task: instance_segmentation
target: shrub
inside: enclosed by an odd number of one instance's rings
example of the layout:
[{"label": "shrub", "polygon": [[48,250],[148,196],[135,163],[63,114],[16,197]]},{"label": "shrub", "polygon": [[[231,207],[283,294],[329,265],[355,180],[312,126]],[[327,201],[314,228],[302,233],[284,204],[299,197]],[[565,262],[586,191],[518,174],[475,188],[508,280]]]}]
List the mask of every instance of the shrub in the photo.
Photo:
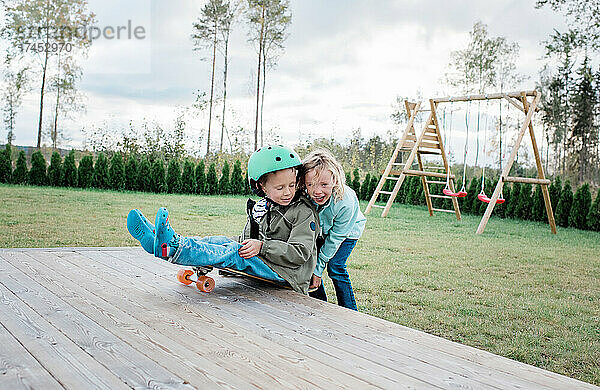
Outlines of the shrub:
[{"label": "shrub", "polygon": [[113,155],[110,161],[109,176],[109,185],[111,189],[119,191],[123,190],[125,187],[125,169],[121,153],[117,152],[113,154]]},{"label": "shrub", "polygon": [[103,153],[100,153],[97,158],[94,168],[93,181],[93,187],[101,189],[105,189],[109,187],[109,172],[108,161],[106,157]]},{"label": "shrub", "polygon": [[21,150],[18,156],[15,170],[12,175],[12,179],[13,183],[18,184],[22,184],[26,183],[27,179],[28,172],[27,168],[25,151]]},{"label": "shrub", "polygon": [[62,159],[57,151],[55,151],[52,153],[50,165],[48,168],[48,174],[49,184],[52,186],[61,186],[63,179],[63,174]]},{"label": "shrub", "polygon": [[346,172],[345,175],[345,184],[350,187],[352,186],[352,181],[351,177],[350,172]]},{"label": "shrub", "polygon": [[137,156],[130,155],[127,160],[125,167],[125,190],[135,191],[140,189],[139,182],[139,167],[138,160]]},{"label": "shrub", "polygon": [[588,229],[595,231],[600,231],[600,187],[597,193],[593,204],[587,217]]},{"label": "shrub", "polygon": [[236,160],[234,164],[230,180],[230,185],[231,193],[238,195],[243,194],[245,190],[244,185],[244,180],[241,169],[241,164],[239,160]]},{"label": "shrub", "polygon": [[[381,178],[376,175],[373,175],[371,178],[369,193],[372,195],[375,191],[379,182],[380,179]],[[404,183],[404,186],[406,186],[406,183]]]},{"label": "shrub", "polygon": [[206,183],[205,164],[203,160],[200,160],[196,167],[195,172],[196,184],[196,188],[195,193],[198,194],[205,194],[206,192]]},{"label": "shrub", "polygon": [[5,149],[0,152],[0,183],[7,183],[11,182],[12,170],[11,148],[10,144],[7,144]]},{"label": "shrub", "polygon": [[190,159],[186,159],[184,163],[182,176],[181,181],[181,192],[188,194],[194,194],[196,185],[195,179],[194,168],[194,164]]},{"label": "shrub", "polygon": [[556,223],[560,226],[565,227],[569,227],[569,216],[571,211],[571,207],[573,202],[573,194],[570,183],[567,179],[563,188],[562,189],[560,198],[558,204],[556,214]]},{"label": "shrub", "polygon": [[543,196],[543,191],[541,185],[536,185],[533,195],[532,204],[532,211],[531,209],[532,220],[537,221],[544,221],[546,216],[545,208],[545,204]]},{"label": "shrub", "polygon": [[169,193],[179,193],[181,190],[181,168],[178,159],[173,158],[169,161],[167,171],[167,189]]},{"label": "shrub", "polygon": [[152,164],[150,177],[151,177],[150,183],[148,185],[148,189],[153,192],[158,193],[166,192],[167,188],[166,180],[164,163],[162,159],[156,159]]},{"label": "shrub", "polygon": [[495,208],[496,211],[497,209],[497,216],[501,218],[507,218],[508,205],[510,204],[511,200],[511,187],[508,185],[504,185],[502,189],[502,193],[501,194],[505,200],[505,202],[499,207]]},{"label": "shrub", "polygon": [[143,157],[139,165],[137,179],[136,189],[140,191],[144,191],[148,192],[152,191],[151,183],[152,181],[152,171],[150,162],[147,157]]},{"label": "shrub", "polygon": [[532,184],[522,184],[519,199],[516,206],[515,212],[516,218],[519,218],[523,220],[531,220],[532,200]]},{"label": "shrub", "polygon": [[93,165],[93,159],[92,155],[83,156],[79,163],[78,172],[78,183],[81,188],[87,188],[92,187],[94,170]]},{"label": "shrub", "polygon": [[355,168],[353,172],[353,180],[350,186],[355,192],[357,196],[360,196],[360,176],[358,168]]},{"label": "shrub", "polygon": [[479,184],[480,180],[476,177],[473,177],[470,182],[467,191],[467,195],[460,199],[463,199],[461,206],[465,213],[476,213],[477,209],[473,211],[473,206],[479,192]]},{"label": "shrub", "polygon": [[360,194],[357,194],[360,200],[365,200],[369,199],[369,195],[368,191],[370,187],[370,173],[367,173],[363,182],[361,186],[360,185],[361,189]]},{"label": "shrub", "polygon": [[223,167],[221,171],[221,177],[219,181],[218,188],[218,193],[223,195],[231,193],[230,192],[230,172],[229,165],[227,161],[225,161]]},{"label": "shrub", "polygon": [[507,205],[505,215],[509,218],[518,218],[515,212],[516,212],[517,207],[520,197],[521,188],[521,184],[519,183],[514,183],[512,187],[511,194],[511,198]]},{"label": "shrub", "polygon": [[64,168],[63,185],[66,187],[77,187],[77,168],[75,164],[75,152],[73,148],[65,158],[63,168]]},{"label": "shrub", "polygon": [[206,178],[206,193],[212,195],[217,194],[218,192],[218,181],[216,172],[216,168],[214,163],[211,163]]},{"label": "shrub", "polygon": [[31,161],[31,169],[29,172],[29,177],[28,182],[33,185],[44,186],[42,185],[47,185],[48,181],[46,170],[46,162],[41,152],[37,151],[32,154]]},{"label": "shrub", "polygon": [[588,182],[584,184],[578,188],[574,196],[572,205],[571,210],[569,216],[569,225],[578,229],[587,229],[588,226],[587,221],[587,217],[590,211],[592,200]]}]

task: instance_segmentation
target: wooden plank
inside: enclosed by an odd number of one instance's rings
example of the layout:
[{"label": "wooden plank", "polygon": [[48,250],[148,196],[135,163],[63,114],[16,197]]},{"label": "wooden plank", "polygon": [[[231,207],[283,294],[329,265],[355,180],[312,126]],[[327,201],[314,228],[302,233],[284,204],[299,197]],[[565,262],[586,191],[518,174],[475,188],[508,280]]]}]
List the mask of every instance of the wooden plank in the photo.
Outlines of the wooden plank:
[{"label": "wooden plank", "polygon": [[[88,291],[93,291],[95,295],[107,301],[118,301],[120,307],[145,324],[168,337],[187,343],[186,348],[207,358],[214,360],[237,376],[260,388],[275,386],[277,388],[313,387],[316,383],[308,382],[299,374],[294,376],[293,362],[302,367],[303,359],[264,340],[257,340],[255,336],[220,319],[219,311],[207,310],[204,306],[192,316],[188,307],[177,300],[169,299],[157,293],[158,279],[145,275],[134,267],[121,267],[106,274],[102,265],[93,261],[90,257],[83,257],[76,253],[66,253],[62,258],[40,257],[40,262],[51,270],[67,279],[76,275]],[[303,372],[312,380],[318,380],[325,384],[329,383],[329,378],[318,374],[318,370],[305,368]],[[182,288],[196,297],[199,293],[194,289],[181,285],[173,279],[168,285]],[[89,256],[105,258],[111,258],[110,252],[82,252]],[[193,364],[203,364],[203,359],[192,359]],[[281,360],[278,367],[271,362],[277,358]],[[215,372],[221,374],[228,373],[222,369]],[[35,263],[29,262],[29,265],[35,267]]]},{"label": "wooden plank", "polygon": [[534,178],[520,177],[512,177],[508,176],[510,177],[503,177],[502,181],[507,182],[515,182],[531,184],[550,185],[551,181],[547,179]]},{"label": "wooden plank", "polygon": [[[73,268],[60,268],[61,272],[51,267],[52,259],[58,264],[61,260],[56,260],[56,256],[47,252],[35,252],[35,261],[28,252],[14,257],[17,266],[37,281],[42,283],[53,293],[73,306],[97,323],[114,333],[119,338],[167,369],[171,372],[176,373],[188,382],[203,388],[256,388],[249,382],[242,381],[233,373],[216,364],[213,360],[202,357],[192,352],[185,342],[181,343],[176,337],[167,337],[139,321],[116,305],[112,304],[114,300],[105,300],[89,293],[78,280],[72,277],[78,274],[73,272]],[[35,262],[45,267],[47,271],[41,272],[30,263]]]},{"label": "wooden plank", "polygon": [[505,96],[520,98],[523,93],[527,96],[534,96],[538,91],[532,90],[530,91],[517,91],[505,93],[482,94],[472,95],[455,96],[451,97],[450,96],[446,97],[435,98],[431,99],[436,103],[448,102],[467,101],[480,100],[501,99],[507,97]]},{"label": "wooden plank", "polygon": [[[303,313],[298,313],[292,308],[288,311],[289,306],[281,307],[284,302],[276,302],[271,299],[268,305],[262,300],[270,298],[270,294],[261,293],[255,289],[246,288],[241,290],[237,289],[228,291],[231,298],[239,300],[244,298],[244,307],[254,308],[253,312],[270,313],[269,320],[276,323],[295,324],[299,327],[307,327],[312,337],[318,339],[322,339],[324,335],[330,343],[351,353],[359,351],[363,357],[376,359],[379,363],[392,368],[403,367],[402,371],[414,377],[419,372],[427,376],[429,382],[441,386],[455,386],[467,388],[484,388],[489,387],[484,383],[472,382],[453,372],[448,377],[448,371],[438,366],[423,363],[423,351],[418,347],[409,354],[406,353],[406,346],[396,342],[386,344],[385,349],[375,344],[372,339],[375,335],[370,333],[368,337],[357,337],[355,329],[348,331],[341,329],[333,334],[328,330],[332,328],[329,321],[322,322],[313,318],[315,314]],[[167,277],[173,272],[169,268],[161,267],[159,271],[154,263],[147,263],[151,270]],[[445,382],[435,382],[443,377]],[[140,259],[136,257],[136,264],[140,264]],[[417,360],[412,360],[415,356],[419,356]],[[144,262],[148,258],[144,256]]]},{"label": "wooden plank", "polygon": [[454,210],[441,209],[435,208],[432,210],[440,212],[452,213],[456,213],[455,212]]},{"label": "wooden plank", "polygon": [[428,351],[432,351],[435,356],[443,357],[447,355],[452,356],[465,364],[465,368],[474,372],[480,372],[491,379],[500,378],[504,384],[503,388],[511,387],[525,389],[532,389],[536,388],[560,390],[570,388],[598,390],[596,386],[533,366],[513,360],[485,351],[400,325],[362,313],[357,313],[316,299],[312,300],[306,300],[282,290],[273,290],[268,297],[272,299],[280,299],[289,302],[289,309],[301,315],[309,315],[314,316],[313,312],[319,312],[318,319],[335,326],[347,326],[353,334],[363,334],[375,342],[380,342],[386,345],[395,345],[403,343],[397,339],[407,340],[414,343],[423,359],[427,360]]},{"label": "wooden plank", "polygon": [[[311,318],[306,318],[304,324],[300,325],[277,320],[259,310],[248,311],[249,302],[239,298],[238,294],[247,289],[248,283],[241,285],[229,284],[233,293],[231,297],[226,297],[216,293],[217,289],[210,294],[201,294],[189,288],[185,290],[191,293],[180,296],[187,304],[187,309],[194,313],[198,310],[197,303],[204,302],[198,313],[199,314],[211,307],[219,312],[220,317],[236,323],[240,329],[248,329],[253,335],[260,335],[276,342],[286,349],[296,351],[302,355],[319,361],[319,365],[324,369],[329,368],[326,372],[330,375],[334,372],[339,371],[357,378],[373,386],[392,388],[415,386],[420,388],[432,387],[431,382],[416,379],[404,373],[370,360],[366,354],[368,350],[354,350],[350,352],[337,345],[329,343],[325,340],[313,337],[309,333],[312,323]],[[135,257],[136,270],[143,274],[154,274],[163,267],[171,267],[170,263],[160,262],[162,266],[157,266],[157,261],[150,256]],[[179,267],[175,266],[172,271],[162,271],[163,275],[152,279],[152,286],[159,286],[163,289],[184,288],[180,285],[173,285],[174,275]],[[128,270],[128,265],[114,257],[104,256],[98,256],[96,260],[107,265],[111,263],[118,264],[121,269]],[[268,361],[263,355],[260,359],[261,365]],[[115,255],[127,259],[127,254]],[[150,277],[142,277],[141,284]],[[179,322],[184,321],[185,317],[179,317]],[[223,286],[218,281],[221,291]]]},{"label": "wooden plank", "polygon": [[[405,175],[418,176],[426,176],[433,177],[442,178],[446,179],[447,175],[446,173],[436,172],[428,172],[416,170],[404,170]],[[400,172],[398,171],[392,171],[392,174],[396,174]],[[453,179],[455,178],[454,175],[450,175],[450,178]]]},{"label": "wooden plank", "polygon": [[[45,369],[67,389],[84,389],[88,388],[101,389],[130,389],[111,372],[82,350],[62,333],[54,327],[17,297],[3,285],[7,275],[4,269],[0,273],[2,280],[0,284],[0,320],[2,324],[38,361],[42,362]],[[0,267],[4,266],[0,262]]]},{"label": "wooden plank", "polygon": [[[133,388],[144,388],[153,386],[166,387],[176,389],[189,389],[193,388],[182,380],[119,339],[109,332],[37,283],[32,279],[8,264],[2,284],[50,323],[64,334],[84,351],[108,369],[124,383]],[[11,256],[3,256],[4,260]]]},{"label": "wooden plank", "polygon": [[64,389],[29,352],[8,331],[4,326],[0,323],[0,363],[0,389],[7,389],[15,390],[26,389],[49,389],[51,390]]},{"label": "wooden plank", "polygon": [[[532,382],[519,380],[511,375],[496,372],[492,367],[486,367],[456,358],[429,346],[425,347],[419,343],[415,343],[409,338],[402,338],[391,335],[389,331],[378,332],[373,330],[369,325],[373,317],[347,310],[338,306],[325,303],[321,301],[307,299],[297,294],[285,294],[285,299],[278,299],[273,294],[278,294],[281,290],[274,290],[269,295],[257,289],[247,288],[230,292],[234,296],[244,295],[251,299],[270,306],[279,311],[284,311],[279,314],[287,323],[291,320],[300,321],[307,318],[311,318],[311,329],[318,334],[324,329],[336,329],[335,335],[327,334],[329,338],[335,336],[335,344],[341,335],[354,340],[360,339],[371,345],[360,349],[383,356],[393,356],[397,353],[404,353],[419,357],[419,360],[441,367],[449,368],[458,375],[476,378],[484,383],[493,384],[503,389],[544,388]],[[367,322],[358,321],[359,326],[347,326],[353,322],[346,319],[356,320],[358,318],[367,318]],[[161,265],[160,269],[166,272],[158,272],[166,277],[173,271]],[[420,332],[394,324],[385,322],[392,327],[398,327],[420,334]],[[319,315],[315,314],[311,307],[317,307]],[[265,311],[264,306],[256,310]],[[434,338],[433,343],[435,346],[435,336],[425,335]],[[152,267],[153,271],[158,267]]]},{"label": "wooden plank", "polygon": [[451,199],[454,197],[443,195],[430,194],[430,197],[435,198]]}]

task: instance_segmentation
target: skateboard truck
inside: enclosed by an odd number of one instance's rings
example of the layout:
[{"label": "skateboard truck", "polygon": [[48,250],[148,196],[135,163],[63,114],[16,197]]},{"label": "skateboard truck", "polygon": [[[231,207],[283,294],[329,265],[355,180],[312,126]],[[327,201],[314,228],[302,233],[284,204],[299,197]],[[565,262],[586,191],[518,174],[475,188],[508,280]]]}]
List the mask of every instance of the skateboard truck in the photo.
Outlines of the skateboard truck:
[{"label": "skateboard truck", "polygon": [[[194,267],[194,270],[186,269],[180,269],[177,274],[177,280],[183,284],[188,285],[195,282],[198,289],[203,292],[210,293],[215,287],[215,283],[214,279],[205,275],[212,270],[212,267],[209,266],[205,267]],[[192,280],[191,276],[196,272],[196,278]],[[163,254],[165,249],[163,248]],[[167,244],[162,244],[165,246]]]}]

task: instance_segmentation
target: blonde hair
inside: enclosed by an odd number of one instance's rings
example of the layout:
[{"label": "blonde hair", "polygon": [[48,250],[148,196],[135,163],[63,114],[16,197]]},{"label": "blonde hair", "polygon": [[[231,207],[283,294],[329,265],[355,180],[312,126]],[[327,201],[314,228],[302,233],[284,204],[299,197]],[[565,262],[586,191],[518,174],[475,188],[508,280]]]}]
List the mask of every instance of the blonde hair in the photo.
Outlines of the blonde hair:
[{"label": "blonde hair", "polygon": [[328,150],[320,149],[312,152],[303,159],[303,173],[302,182],[304,185],[304,175],[311,170],[315,170],[318,178],[324,168],[328,170],[332,173],[333,186],[332,193],[336,201],[343,199],[344,193],[344,187],[346,183],[345,175],[342,166]]}]

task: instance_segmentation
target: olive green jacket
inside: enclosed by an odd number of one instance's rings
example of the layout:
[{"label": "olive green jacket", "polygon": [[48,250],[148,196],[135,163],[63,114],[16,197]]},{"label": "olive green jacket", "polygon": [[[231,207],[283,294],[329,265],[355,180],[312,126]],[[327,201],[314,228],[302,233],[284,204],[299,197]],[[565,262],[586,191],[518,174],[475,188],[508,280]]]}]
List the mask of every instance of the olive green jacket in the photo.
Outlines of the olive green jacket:
[{"label": "olive green jacket", "polygon": [[[303,195],[297,195],[288,206],[283,206],[273,203],[267,213],[260,221],[258,225],[258,237],[263,243],[259,256],[269,267],[287,281],[295,291],[307,294],[311,278],[316,264],[317,254],[317,238],[320,232],[318,214],[312,202]],[[251,238],[251,216],[249,216],[242,235],[238,238],[239,242]]]}]

